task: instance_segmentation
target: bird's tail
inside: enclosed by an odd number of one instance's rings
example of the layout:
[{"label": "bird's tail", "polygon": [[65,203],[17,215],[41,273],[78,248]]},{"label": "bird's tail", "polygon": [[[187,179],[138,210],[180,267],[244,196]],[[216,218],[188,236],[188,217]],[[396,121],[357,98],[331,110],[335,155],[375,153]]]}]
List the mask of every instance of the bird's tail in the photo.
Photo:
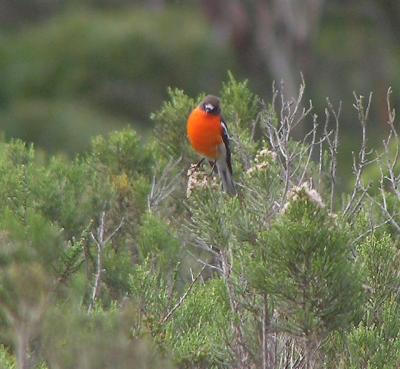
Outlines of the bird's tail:
[{"label": "bird's tail", "polygon": [[220,177],[222,182],[223,188],[225,192],[231,195],[235,195],[236,194],[236,190],[234,182],[232,177],[232,173],[229,167],[225,157],[222,156],[221,158],[216,161],[216,166]]}]

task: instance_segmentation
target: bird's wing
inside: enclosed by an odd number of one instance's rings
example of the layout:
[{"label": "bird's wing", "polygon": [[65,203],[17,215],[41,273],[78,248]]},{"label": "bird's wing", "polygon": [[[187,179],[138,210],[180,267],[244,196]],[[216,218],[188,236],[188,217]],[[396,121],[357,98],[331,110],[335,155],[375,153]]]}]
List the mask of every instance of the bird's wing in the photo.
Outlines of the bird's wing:
[{"label": "bird's wing", "polygon": [[231,155],[230,144],[230,137],[228,132],[227,125],[224,119],[222,117],[221,121],[222,131],[222,136],[226,151],[226,160],[228,168],[230,172],[231,175],[232,173]]}]

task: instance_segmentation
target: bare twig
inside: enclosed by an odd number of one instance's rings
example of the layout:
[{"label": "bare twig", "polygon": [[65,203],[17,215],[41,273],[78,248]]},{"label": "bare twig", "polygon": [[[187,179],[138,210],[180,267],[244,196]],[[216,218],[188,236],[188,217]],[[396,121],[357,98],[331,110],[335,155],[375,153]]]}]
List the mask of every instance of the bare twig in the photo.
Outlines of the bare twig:
[{"label": "bare twig", "polygon": [[367,151],[367,127],[366,129],[371,104],[372,98],[372,93],[369,94],[367,105],[365,106],[363,96],[358,96],[354,93],[355,102],[353,106],[356,110],[358,114],[359,123],[361,124],[362,134],[362,138],[361,147],[358,153],[358,160],[353,153],[353,172],[355,176],[355,182],[352,193],[350,199],[347,204],[343,213],[344,215],[348,215],[351,209],[354,205],[360,192],[363,193],[362,179],[362,175],[366,166],[371,163],[367,159],[369,154]]},{"label": "bare twig", "polygon": [[270,320],[271,320],[269,312],[268,296],[264,295],[263,297],[262,328],[262,369],[272,369],[274,366],[274,356],[271,351],[268,344],[269,344],[268,340],[270,333]]},{"label": "bare twig", "polygon": [[122,227],[124,222],[124,217],[121,221],[117,227],[111,232],[109,236],[105,237],[105,223],[106,213],[107,212],[103,211],[100,216],[100,222],[95,235],[92,230],[91,234],[90,232],[91,237],[95,244],[97,249],[96,270],[93,288],[92,287],[92,291],[90,303],[88,309],[89,314],[93,309],[100,292],[101,279],[103,270],[103,251],[106,245],[115,235]]},{"label": "bare twig", "polygon": [[243,369],[248,367],[248,364],[250,353],[245,342],[244,329],[244,323],[242,320],[242,315],[240,312],[240,307],[239,302],[237,297],[232,279],[232,266],[230,261],[230,257],[226,250],[221,250],[221,265],[223,272],[223,276],[225,281],[232,313],[237,319],[232,319],[232,330],[234,334],[235,343],[234,348],[235,358],[237,367]]},{"label": "bare twig", "polygon": [[[302,107],[305,88],[303,77],[296,100],[287,101],[281,87],[280,94],[280,105],[279,126],[276,127],[273,120],[267,118],[265,124],[266,128],[267,138],[272,150],[277,154],[277,158],[282,168],[282,177],[284,185],[280,202],[280,208],[284,205],[291,185],[298,182],[295,177],[301,166],[303,169],[299,179],[304,179],[309,165],[314,147],[316,144],[317,118],[314,114],[313,121],[313,128],[305,135],[302,143],[292,143],[291,138],[293,131],[299,124],[303,122],[313,109],[312,103],[310,100],[308,107]],[[309,137],[312,136],[311,144],[304,148],[299,149],[300,144],[305,144]],[[278,93],[275,89],[273,92],[274,97],[273,102],[275,104]],[[305,163],[301,163],[306,155]],[[277,111],[276,106],[274,105],[275,111]]]},{"label": "bare twig", "polygon": [[[390,223],[390,219],[384,219],[386,220],[378,224],[372,224],[371,228],[370,228],[366,231],[362,233],[358,236],[352,241],[351,245],[355,245],[361,240],[367,236],[374,233],[375,231],[376,230],[389,223]],[[398,215],[397,213],[396,215]]]},{"label": "bare twig", "polygon": [[400,224],[396,221],[394,217],[395,215],[390,213],[385,204],[380,202],[374,197],[367,193],[368,198],[381,209],[382,213],[386,216],[388,221],[396,230],[396,231],[400,233]]},{"label": "bare twig", "polygon": [[[304,182],[304,178],[307,172],[312,155],[314,147],[317,146],[316,139],[317,129],[318,127],[317,116],[315,113],[313,116],[313,127],[311,131],[312,133],[312,140],[309,146],[308,151],[308,155],[306,161],[304,165],[303,171],[298,182],[298,186],[299,185]],[[302,162],[302,158],[300,158],[299,162],[301,163]]]},{"label": "bare twig", "polygon": [[165,324],[171,317],[174,313],[182,304],[192,289],[194,285],[199,278],[203,272],[206,266],[204,265],[200,271],[192,281],[188,288],[171,310],[167,313],[161,321],[161,323]]},{"label": "bare twig", "polygon": [[156,176],[154,174],[152,181],[152,186],[150,192],[148,196],[148,207],[149,211],[150,211],[159,206],[176,188],[179,180],[182,174],[183,170],[179,170],[175,175],[174,173],[182,158],[180,158],[174,162],[171,161],[167,164],[158,180],[156,180]]},{"label": "bare twig", "polygon": [[211,269],[215,270],[220,273],[222,274],[222,272],[223,272],[221,268],[215,265],[209,263],[201,259],[188,250],[187,249],[188,254],[198,262],[204,266]]},{"label": "bare twig", "polygon": [[[334,209],[336,180],[337,162],[337,158],[339,141],[339,120],[341,113],[342,105],[342,101],[339,102],[339,106],[335,109],[329,99],[327,99],[327,104],[328,108],[325,109],[326,120],[324,130],[324,134],[326,138],[331,159],[330,168],[331,185],[330,200],[330,207],[331,213]],[[331,139],[331,136],[328,132],[328,127],[330,116],[330,112],[334,118],[335,127],[333,131],[334,133],[333,139]]]},{"label": "bare twig", "polygon": [[[388,120],[387,122],[390,128],[389,134],[386,140],[383,140],[384,151],[384,155],[386,163],[386,168],[388,172],[387,180],[388,179],[393,191],[398,199],[400,199],[400,192],[398,188],[398,184],[400,179],[400,174],[396,176],[395,171],[398,164],[400,147],[399,149],[399,137],[396,129],[394,125],[395,121],[396,112],[391,106],[390,100],[390,96],[392,92],[391,88],[389,88],[387,94],[387,100]],[[392,154],[392,145],[394,145],[394,157]],[[392,143],[393,138],[395,141]]]}]

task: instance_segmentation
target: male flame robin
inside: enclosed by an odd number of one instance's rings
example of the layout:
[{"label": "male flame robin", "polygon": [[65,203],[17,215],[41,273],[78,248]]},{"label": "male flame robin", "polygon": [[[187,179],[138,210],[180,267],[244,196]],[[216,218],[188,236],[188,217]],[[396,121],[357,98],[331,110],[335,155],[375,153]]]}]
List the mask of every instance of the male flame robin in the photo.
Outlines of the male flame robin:
[{"label": "male flame robin", "polygon": [[236,193],[235,186],[232,177],[231,152],[230,149],[230,139],[227,128],[227,125],[221,114],[220,101],[218,97],[212,95],[208,95],[201,104],[192,111],[187,122],[187,134],[190,142],[194,150],[211,161],[212,165],[216,165],[217,170],[221,178],[224,191],[232,195]]}]

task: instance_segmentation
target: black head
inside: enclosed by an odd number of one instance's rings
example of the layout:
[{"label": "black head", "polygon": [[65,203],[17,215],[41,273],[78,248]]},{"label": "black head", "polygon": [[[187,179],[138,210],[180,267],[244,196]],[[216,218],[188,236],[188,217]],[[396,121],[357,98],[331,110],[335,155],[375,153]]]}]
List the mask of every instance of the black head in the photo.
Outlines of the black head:
[{"label": "black head", "polygon": [[221,113],[220,103],[220,99],[218,97],[211,95],[207,95],[203,101],[200,106],[202,110],[203,110],[208,113],[212,114],[217,115]]}]

